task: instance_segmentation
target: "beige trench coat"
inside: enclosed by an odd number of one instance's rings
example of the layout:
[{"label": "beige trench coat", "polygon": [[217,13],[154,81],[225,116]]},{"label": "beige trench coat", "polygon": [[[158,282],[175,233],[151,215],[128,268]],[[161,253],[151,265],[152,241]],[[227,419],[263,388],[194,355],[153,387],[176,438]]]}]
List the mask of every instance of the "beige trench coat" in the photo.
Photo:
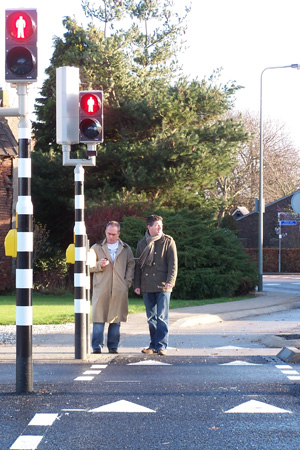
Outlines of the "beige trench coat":
[{"label": "beige trench coat", "polygon": [[[133,254],[130,247],[125,243],[120,240],[118,250],[114,262],[112,262],[108,248],[106,244],[106,238],[104,241],[93,245],[92,248],[96,253],[97,261],[96,266],[90,269],[93,274],[92,316],[92,322],[104,322],[109,323],[126,322],[128,314],[128,290],[132,283],[134,275],[134,270],[135,264]],[[105,258],[109,259],[109,264],[102,268],[100,266],[100,259]]]}]

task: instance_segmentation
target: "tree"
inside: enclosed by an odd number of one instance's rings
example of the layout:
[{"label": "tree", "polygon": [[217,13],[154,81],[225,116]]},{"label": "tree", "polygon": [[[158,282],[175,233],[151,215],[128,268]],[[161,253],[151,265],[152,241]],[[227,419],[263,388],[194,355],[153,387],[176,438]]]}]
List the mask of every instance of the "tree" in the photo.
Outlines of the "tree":
[{"label": "tree", "polygon": [[[238,114],[248,133],[249,139],[240,145],[235,157],[235,164],[230,174],[220,177],[216,179],[216,188],[214,192],[215,197],[219,198],[223,202],[223,206],[220,210],[219,218],[222,219],[226,213],[231,213],[239,206],[245,206],[250,210],[254,210],[255,198],[259,197],[260,133],[260,126],[258,117],[247,112],[242,115]],[[300,164],[300,157],[289,136],[284,124],[277,123],[267,119],[263,125],[263,151],[264,173],[264,196],[266,204],[291,193],[299,188]]]},{"label": "tree", "polygon": [[[98,148],[97,167],[88,169],[85,186],[87,207],[125,202],[130,203],[147,200],[158,206],[201,208],[203,217],[212,218],[219,209],[219,201],[212,196],[216,179],[227,176],[232,172],[238,146],[248,138],[241,121],[227,116],[233,105],[234,94],[240,87],[232,82],[220,86],[218,70],[207,79],[190,81],[179,75],[176,63],[177,42],[184,30],[183,19],[173,13],[171,0],[151,1],[137,1],[114,2],[101,0],[102,9],[96,10],[86,9],[87,13],[98,16],[105,24],[103,31],[91,25],[85,30],[68,17],[63,21],[67,31],[62,39],[56,37],[54,52],[47,73],[49,77],[44,84],[36,106],[37,120],[33,125],[37,143],[35,147],[43,152],[36,161],[41,163],[42,155],[50,151],[57,151],[53,118],[55,114],[55,68],[64,65],[80,66],[82,89],[104,89],[104,129],[105,143]],[[128,29],[108,32],[108,24],[113,25],[116,18],[125,18],[127,13],[133,19]],[[36,195],[43,191],[46,195],[53,196],[52,191],[39,188],[35,190]],[[138,26],[141,21],[145,25],[142,31]],[[73,151],[83,151],[74,145]],[[65,199],[69,194],[65,191]]]}]

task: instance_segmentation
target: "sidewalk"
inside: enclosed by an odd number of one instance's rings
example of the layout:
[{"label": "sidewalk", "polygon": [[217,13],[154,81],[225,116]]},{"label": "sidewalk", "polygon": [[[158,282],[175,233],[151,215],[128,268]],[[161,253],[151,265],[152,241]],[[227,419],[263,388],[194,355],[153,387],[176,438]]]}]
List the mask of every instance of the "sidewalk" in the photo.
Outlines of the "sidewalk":
[{"label": "sidewalk", "polygon": [[[189,348],[188,341],[191,334],[195,335],[201,331],[201,326],[214,323],[235,320],[253,316],[257,316],[296,308],[300,308],[300,294],[290,293],[266,292],[256,297],[245,300],[170,310],[170,335],[179,333],[182,340],[182,349],[169,348],[168,354],[179,354],[183,355],[206,354],[205,349]],[[69,324],[60,326],[33,326],[33,360],[43,362],[51,361],[76,363],[83,361],[74,359],[74,325]],[[119,353],[124,354],[141,355],[141,348],[148,344],[149,338],[148,328],[145,313],[129,315],[128,322],[121,324],[121,339]],[[0,362],[14,362],[16,357],[15,345],[0,345]],[[105,353],[98,355],[87,355],[87,361],[109,361],[116,356]],[[261,348],[259,354],[278,354],[278,348],[271,350],[267,348]],[[259,349],[248,349],[250,354],[255,351]]]}]

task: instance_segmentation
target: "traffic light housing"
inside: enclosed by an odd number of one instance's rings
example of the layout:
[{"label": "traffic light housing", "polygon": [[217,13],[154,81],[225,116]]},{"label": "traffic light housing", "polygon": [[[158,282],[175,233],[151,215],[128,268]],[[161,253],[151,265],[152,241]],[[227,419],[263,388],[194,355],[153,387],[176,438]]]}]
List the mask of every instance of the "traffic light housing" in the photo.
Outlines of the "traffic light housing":
[{"label": "traffic light housing", "polygon": [[5,80],[9,82],[20,83],[29,83],[37,81],[37,9],[29,9],[23,10],[19,9],[17,10],[6,10],[5,15]]},{"label": "traffic light housing", "polygon": [[103,142],[103,91],[80,91],[79,94],[79,142],[88,144],[93,142],[98,143]]}]

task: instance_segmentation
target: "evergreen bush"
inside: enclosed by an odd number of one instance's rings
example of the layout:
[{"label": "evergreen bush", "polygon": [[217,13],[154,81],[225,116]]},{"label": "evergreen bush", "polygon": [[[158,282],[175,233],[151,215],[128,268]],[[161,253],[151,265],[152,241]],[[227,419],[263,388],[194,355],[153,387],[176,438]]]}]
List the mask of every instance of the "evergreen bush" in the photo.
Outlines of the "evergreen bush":
[{"label": "evergreen bush", "polygon": [[[210,298],[245,294],[254,289],[257,283],[257,268],[250,260],[237,236],[226,228],[218,229],[211,223],[206,223],[201,220],[198,213],[187,210],[182,210],[178,212],[156,211],[164,218],[164,232],[170,235],[175,239],[178,252],[179,268],[177,281],[173,294],[173,298],[190,299]],[[122,223],[122,239],[130,245],[134,252],[138,240],[143,236],[146,228],[144,219],[135,217],[125,217]]]}]

